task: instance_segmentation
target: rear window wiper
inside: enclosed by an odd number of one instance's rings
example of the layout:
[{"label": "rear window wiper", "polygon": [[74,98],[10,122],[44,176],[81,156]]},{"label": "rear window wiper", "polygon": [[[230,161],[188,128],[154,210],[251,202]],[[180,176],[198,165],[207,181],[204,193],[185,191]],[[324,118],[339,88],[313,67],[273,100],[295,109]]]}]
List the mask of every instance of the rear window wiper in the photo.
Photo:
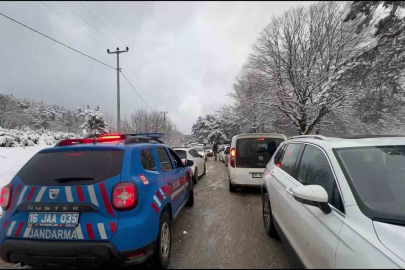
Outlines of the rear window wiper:
[{"label": "rear window wiper", "polygon": [[74,181],[83,181],[94,180],[94,178],[86,177],[67,177],[63,178],[59,178],[53,179],[57,182],[62,183]]}]

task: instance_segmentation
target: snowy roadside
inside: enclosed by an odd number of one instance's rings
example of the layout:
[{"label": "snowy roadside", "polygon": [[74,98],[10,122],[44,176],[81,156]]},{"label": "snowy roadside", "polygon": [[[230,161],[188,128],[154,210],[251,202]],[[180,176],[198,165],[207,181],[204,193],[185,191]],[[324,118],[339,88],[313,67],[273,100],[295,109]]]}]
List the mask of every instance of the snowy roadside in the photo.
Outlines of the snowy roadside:
[{"label": "snowy roadside", "polygon": [[0,147],[0,190],[4,186],[8,184],[15,175],[26,162],[34,155],[39,151],[45,148],[51,147],[51,146],[44,144],[28,147],[22,148],[24,147],[10,147],[12,148],[4,147]]}]

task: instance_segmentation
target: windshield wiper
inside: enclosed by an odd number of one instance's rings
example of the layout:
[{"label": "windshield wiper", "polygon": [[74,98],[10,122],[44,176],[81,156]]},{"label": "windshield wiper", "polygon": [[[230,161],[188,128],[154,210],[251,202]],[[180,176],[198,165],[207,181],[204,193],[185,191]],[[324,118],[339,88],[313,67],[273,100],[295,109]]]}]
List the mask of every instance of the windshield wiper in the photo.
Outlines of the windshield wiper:
[{"label": "windshield wiper", "polygon": [[84,180],[82,181],[94,180],[94,178],[86,177],[67,177],[63,178],[59,178],[53,179],[57,182],[62,183],[74,181],[80,181]]}]

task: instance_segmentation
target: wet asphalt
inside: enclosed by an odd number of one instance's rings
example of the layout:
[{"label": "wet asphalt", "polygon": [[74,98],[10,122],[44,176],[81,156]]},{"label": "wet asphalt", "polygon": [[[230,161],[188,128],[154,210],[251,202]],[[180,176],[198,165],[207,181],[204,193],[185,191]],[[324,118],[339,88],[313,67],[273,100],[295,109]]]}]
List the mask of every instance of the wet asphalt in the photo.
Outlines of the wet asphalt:
[{"label": "wet asphalt", "polygon": [[[173,224],[172,235],[172,250],[169,268],[173,269],[206,268],[260,269],[279,268],[290,268],[290,261],[286,253],[285,248],[281,242],[267,237],[264,230],[262,215],[262,206],[260,189],[248,188],[237,189],[236,193],[230,193],[227,167],[221,161],[215,161],[211,156],[206,163],[207,171],[206,175],[200,177],[198,184],[194,186],[195,198],[195,203],[193,207],[184,209]],[[156,269],[153,263],[146,263],[130,268],[137,269]],[[16,269],[22,267],[3,263],[0,259],[0,268]]]}]

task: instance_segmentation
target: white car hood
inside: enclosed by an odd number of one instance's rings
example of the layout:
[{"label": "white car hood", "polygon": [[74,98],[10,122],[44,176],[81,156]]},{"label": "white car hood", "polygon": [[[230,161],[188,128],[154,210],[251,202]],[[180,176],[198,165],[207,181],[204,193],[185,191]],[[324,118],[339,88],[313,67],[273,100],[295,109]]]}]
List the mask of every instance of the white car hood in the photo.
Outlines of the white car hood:
[{"label": "white car hood", "polygon": [[385,223],[374,221],[373,223],[377,235],[382,244],[402,260],[405,261],[405,226],[396,225]]}]

